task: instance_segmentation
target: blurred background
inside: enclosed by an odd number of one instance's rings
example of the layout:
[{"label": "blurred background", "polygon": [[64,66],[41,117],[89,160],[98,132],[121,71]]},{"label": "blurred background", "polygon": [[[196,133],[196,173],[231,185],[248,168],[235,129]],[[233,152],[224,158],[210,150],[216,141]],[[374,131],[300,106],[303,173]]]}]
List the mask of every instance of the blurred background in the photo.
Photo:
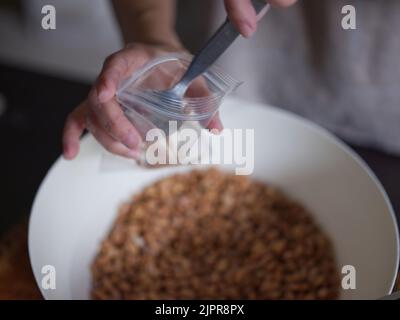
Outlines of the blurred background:
[{"label": "blurred background", "polygon": [[[0,92],[0,144],[2,148],[0,163],[2,170],[1,196],[0,233],[21,217],[29,213],[36,190],[47,171],[61,152],[61,133],[66,116],[87,94],[91,84],[95,79],[101,68],[105,58],[122,47],[122,42],[109,0],[82,0],[76,1],[54,0],[50,1],[36,0],[11,0],[1,2],[0,7]],[[209,7],[196,0],[179,1],[178,10],[186,14],[177,14],[182,18],[176,23],[179,33],[189,49],[194,50],[207,38],[207,31],[202,29],[204,19],[209,17]],[[41,27],[41,7],[46,4],[55,5],[57,12],[57,29],[53,31],[44,31]]]},{"label": "blurred background", "polygon": [[[35,194],[42,180],[53,163],[61,153],[61,135],[65,118],[86,96],[91,84],[101,69],[104,59],[110,54],[120,49],[123,45],[109,0],[53,0],[49,1],[37,0],[1,0],[0,5],[0,142],[1,149],[0,166],[1,173],[0,200],[0,299],[42,299],[31,272],[27,248],[27,232],[28,218]],[[202,26],[205,20],[210,18],[210,2],[181,0],[177,4],[180,18],[177,22],[177,28],[182,39],[190,50],[195,50],[206,38],[208,33]],[[55,5],[57,14],[57,30],[45,31],[41,28],[41,8],[47,4]]]},{"label": "blurred background", "polygon": [[[0,7],[0,141],[1,150],[0,165],[1,175],[0,234],[4,234],[10,227],[28,216],[36,191],[49,168],[61,153],[61,133],[66,116],[87,94],[91,84],[101,68],[104,58],[122,47],[121,37],[110,4],[107,0],[76,0],[72,1],[58,0],[1,0]],[[215,28],[215,17],[211,8],[211,1],[179,0],[178,6],[177,30],[183,42],[192,52],[198,48]],[[400,211],[400,158],[374,149],[352,145],[355,150],[363,157],[380,179],[389,194],[396,211]],[[44,4],[53,4],[57,10],[57,31],[43,31],[40,22],[42,18],[41,9]]]}]

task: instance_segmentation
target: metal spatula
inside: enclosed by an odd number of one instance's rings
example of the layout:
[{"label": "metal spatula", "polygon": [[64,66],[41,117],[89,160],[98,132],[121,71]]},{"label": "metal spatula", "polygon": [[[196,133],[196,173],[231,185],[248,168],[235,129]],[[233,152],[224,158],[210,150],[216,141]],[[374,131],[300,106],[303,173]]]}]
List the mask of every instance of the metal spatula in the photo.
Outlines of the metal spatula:
[{"label": "metal spatula", "polygon": [[[227,17],[226,20],[208,41],[203,48],[200,49],[194,57],[191,63],[180,81],[171,89],[163,91],[155,91],[153,92],[161,101],[166,100],[180,102],[184,96],[186,91],[193,80],[207,70],[225,51],[236,39],[239,35],[239,33]],[[257,14],[269,10],[269,4],[264,0],[251,0],[252,3]]]}]

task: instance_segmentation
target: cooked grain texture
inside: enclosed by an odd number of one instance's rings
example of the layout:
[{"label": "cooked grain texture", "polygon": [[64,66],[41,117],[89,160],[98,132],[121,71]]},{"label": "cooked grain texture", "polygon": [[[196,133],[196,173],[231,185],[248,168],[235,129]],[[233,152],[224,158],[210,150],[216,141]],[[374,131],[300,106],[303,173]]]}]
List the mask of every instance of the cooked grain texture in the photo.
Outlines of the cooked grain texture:
[{"label": "cooked grain texture", "polygon": [[232,175],[213,169],[170,176],[147,187],[129,203],[123,206],[109,236],[104,240],[92,266],[93,281],[92,294],[93,299],[333,299],[338,297],[339,279],[335,265],[333,249],[329,239],[314,222],[308,212],[301,206],[270,186],[253,181],[246,177]]}]

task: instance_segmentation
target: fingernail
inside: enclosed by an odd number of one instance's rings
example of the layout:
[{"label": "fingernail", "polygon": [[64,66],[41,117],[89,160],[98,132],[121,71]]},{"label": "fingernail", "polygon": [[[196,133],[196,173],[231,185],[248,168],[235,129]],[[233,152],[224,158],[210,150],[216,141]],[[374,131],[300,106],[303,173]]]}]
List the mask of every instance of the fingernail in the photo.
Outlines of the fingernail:
[{"label": "fingernail", "polygon": [[138,146],[139,140],[138,136],[136,134],[132,133],[128,134],[124,143],[129,149],[134,149]]},{"label": "fingernail", "polygon": [[254,28],[249,23],[245,22],[244,22],[239,26],[241,27],[242,35],[246,38],[248,38],[252,36],[254,32]]},{"label": "fingernail", "polygon": [[72,158],[72,152],[68,149],[66,148],[65,150],[64,148],[63,157],[65,160],[72,160],[73,156]]}]

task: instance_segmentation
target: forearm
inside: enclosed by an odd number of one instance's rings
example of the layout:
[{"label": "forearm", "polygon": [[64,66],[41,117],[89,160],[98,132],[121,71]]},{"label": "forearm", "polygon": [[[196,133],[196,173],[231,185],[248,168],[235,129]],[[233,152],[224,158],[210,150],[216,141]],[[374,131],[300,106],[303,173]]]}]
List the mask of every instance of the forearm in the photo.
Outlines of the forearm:
[{"label": "forearm", "polygon": [[149,43],[157,45],[163,45],[175,48],[179,48],[182,46],[175,31],[175,0],[112,0],[117,19],[119,23],[125,43],[136,42],[140,42]]}]

